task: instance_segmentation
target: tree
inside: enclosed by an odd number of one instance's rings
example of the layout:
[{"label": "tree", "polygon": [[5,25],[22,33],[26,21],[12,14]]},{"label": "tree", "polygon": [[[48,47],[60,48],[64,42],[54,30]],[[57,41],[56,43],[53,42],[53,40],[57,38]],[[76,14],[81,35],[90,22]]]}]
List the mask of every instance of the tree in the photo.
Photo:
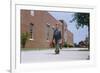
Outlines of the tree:
[{"label": "tree", "polygon": [[23,32],[25,33],[21,33],[21,44],[22,48],[25,48],[25,45],[29,35],[28,34],[27,32]]},{"label": "tree", "polygon": [[[85,26],[89,27],[88,28],[88,32],[89,36],[88,37],[88,41],[89,42],[90,39],[90,14],[88,13],[75,13],[72,20],[71,21],[71,22],[76,21],[77,23],[76,22],[76,27],[78,30],[81,26],[83,28]],[[88,42],[88,46],[89,47],[88,50],[90,50],[90,48],[89,44]]]},{"label": "tree", "polygon": [[73,19],[72,18],[71,22],[76,21],[77,23],[76,22],[76,27],[78,30],[81,26],[83,29],[84,26],[88,26],[89,27],[90,20],[89,22],[90,18],[90,14],[88,13],[75,13]]}]

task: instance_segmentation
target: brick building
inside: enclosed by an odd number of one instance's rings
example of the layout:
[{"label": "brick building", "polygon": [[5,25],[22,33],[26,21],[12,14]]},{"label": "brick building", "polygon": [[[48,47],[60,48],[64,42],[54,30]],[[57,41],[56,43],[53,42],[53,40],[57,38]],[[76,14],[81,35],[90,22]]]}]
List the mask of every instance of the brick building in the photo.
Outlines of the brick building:
[{"label": "brick building", "polygon": [[60,21],[55,19],[51,14],[46,11],[42,11],[36,10],[32,11],[34,10],[21,10],[21,33],[28,32],[30,36],[29,37],[26,43],[25,48],[47,48],[51,47],[50,44],[52,40],[53,35],[53,31],[55,27],[56,23],[59,23],[60,29],[62,34],[62,38],[64,42],[65,40],[64,34],[66,33],[67,34],[66,39],[67,37],[67,43],[71,44],[72,46],[73,44],[73,35],[67,28],[66,31],[68,32],[65,32],[65,27],[64,23],[60,20]]},{"label": "brick building", "polygon": [[64,20],[60,20],[60,22],[64,25],[63,30],[64,28],[64,32],[63,36],[64,42],[67,42],[67,44],[73,46],[73,36],[72,32],[68,30],[67,25],[67,24]]}]

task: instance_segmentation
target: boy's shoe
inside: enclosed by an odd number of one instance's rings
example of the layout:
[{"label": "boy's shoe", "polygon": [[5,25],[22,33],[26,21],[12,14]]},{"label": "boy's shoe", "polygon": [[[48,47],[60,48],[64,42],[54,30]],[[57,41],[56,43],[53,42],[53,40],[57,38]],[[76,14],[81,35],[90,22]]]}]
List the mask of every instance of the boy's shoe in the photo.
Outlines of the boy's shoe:
[{"label": "boy's shoe", "polygon": [[55,50],[55,54],[59,54],[60,51],[59,50]]}]

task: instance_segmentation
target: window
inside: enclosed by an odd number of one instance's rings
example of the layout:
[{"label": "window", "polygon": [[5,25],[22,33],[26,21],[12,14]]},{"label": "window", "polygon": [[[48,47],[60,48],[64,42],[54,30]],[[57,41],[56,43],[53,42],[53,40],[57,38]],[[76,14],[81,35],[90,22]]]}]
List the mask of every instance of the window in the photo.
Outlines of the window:
[{"label": "window", "polygon": [[53,34],[55,27],[53,26],[49,23],[48,22],[45,26],[45,38],[47,42],[50,42],[52,40],[53,36]]},{"label": "window", "polygon": [[30,23],[29,28],[29,34],[30,40],[33,40],[33,35],[34,37],[33,33],[34,35],[33,29],[34,31],[34,24]]},{"label": "window", "polygon": [[67,42],[67,34],[68,30],[67,32],[67,27],[65,27],[64,32],[64,41]]},{"label": "window", "polygon": [[34,16],[34,10],[31,10],[30,13],[31,16]]},{"label": "window", "polygon": [[46,40],[49,40],[50,32],[50,24],[47,23],[46,26]]}]

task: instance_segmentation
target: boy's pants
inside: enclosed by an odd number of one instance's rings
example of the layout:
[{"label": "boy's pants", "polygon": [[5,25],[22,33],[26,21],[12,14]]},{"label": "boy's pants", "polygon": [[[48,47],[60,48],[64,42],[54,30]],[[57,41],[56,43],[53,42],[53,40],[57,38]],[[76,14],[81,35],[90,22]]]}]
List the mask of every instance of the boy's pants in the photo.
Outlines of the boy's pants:
[{"label": "boy's pants", "polygon": [[56,50],[57,52],[60,48],[60,46],[59,41],[56,41],[55,48],[56,46]]}]

